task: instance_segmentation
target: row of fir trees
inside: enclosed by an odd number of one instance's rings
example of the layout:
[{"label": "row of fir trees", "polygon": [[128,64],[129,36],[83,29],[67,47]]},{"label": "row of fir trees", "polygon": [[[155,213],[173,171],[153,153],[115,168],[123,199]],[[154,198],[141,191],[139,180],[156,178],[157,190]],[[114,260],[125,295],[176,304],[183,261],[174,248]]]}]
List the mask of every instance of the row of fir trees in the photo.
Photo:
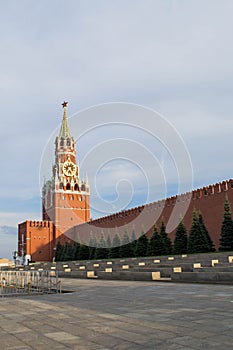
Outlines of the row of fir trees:
[{"label": "row of fir trees", "polygon": [[[156,256],[173,254],[200,253],[214,252],[215,248],[204,222],[203,217],[200,212],[194,210],[191,227],[188,233],[182,219],[178,225],[175,234],[174,245],[167,234],[165,222],[163,220],[160,229],[155,224],[153,233],[150,240],[143,231],[137,240],[134,230],[130,238],[126,230],[121,240],[116,232],[112,242],[110,236],[105,239],[103,232],[98,242],[95,237],[91,236],[89,245],[81,244],[77,242],[72,243],[68,241],[63,245],[58,241],[56,249],[56,261],[100,259],[111,259],[118,258],[135,257]],[[224,207],[224,218],[222,223],[219,251],[229,251],[233,250],[233,221],[231,217],[231,211],[228,199],[227,198]]]}]

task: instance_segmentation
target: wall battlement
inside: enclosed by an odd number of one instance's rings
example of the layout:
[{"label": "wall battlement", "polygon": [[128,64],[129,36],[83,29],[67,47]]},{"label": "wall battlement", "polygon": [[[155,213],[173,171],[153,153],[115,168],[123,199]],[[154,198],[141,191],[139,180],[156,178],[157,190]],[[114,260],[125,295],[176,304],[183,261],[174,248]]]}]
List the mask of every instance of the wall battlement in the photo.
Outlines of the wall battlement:
[{"label": "wall battlement", "polygon": [[38,227],[44,228],[42,227],[49,228],[52,224],[52,222],[51,221],[47,221],[43,220],[44,221],[38,221],[28,220],[27,223],[28,223],[30,227],[36,227],[40,228]]}]

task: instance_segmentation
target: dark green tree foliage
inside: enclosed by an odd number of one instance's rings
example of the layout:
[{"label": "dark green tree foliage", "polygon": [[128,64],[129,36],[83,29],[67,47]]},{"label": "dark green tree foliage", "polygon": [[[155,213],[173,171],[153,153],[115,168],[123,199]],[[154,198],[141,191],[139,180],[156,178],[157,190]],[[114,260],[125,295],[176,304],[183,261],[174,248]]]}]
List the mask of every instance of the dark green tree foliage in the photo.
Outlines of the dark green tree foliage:
[{"label": "dark green tree foliage", "polygon": [[183,254],[187,253],[187,247],[188,241],[187,232],[183,222],[183,220],[181,220],[178,225],[175,233],[174,246],[174,254]]},{"label": "dark green tree foliage", "polygon": [[92,232],[90,233],[89,248],[89,259],[94,259],[95,257],[96,249],[97,245],[97,241],[95,236],[94,236]]},{"label": "dark green tree foliage", "polygon": [[120,257],[124,258],[127,257],[132,257],[134,256],[134,252],[130,241],[129,236],[127,231],[124,232],[124,233],[119,251],[120,255]]},{"label": "dark green tree foliage", "polygon": [[63,257],[64,261],[68,261],[72,260],[73,254],[73,244],[72,246],[71,242],[67,241],[65,244],[64,249],[64,255]]},{"label": "dark green tree foliage", "polygon": [[65,245],[63,245],[62,248],[61,252],[61,256],[60,261],[65,261]]},{"label": "dark green tree foliage", "polygon": [[103,233],[102,231],[101,236],[99,242],[98,242],[95,254],[95,259],[104,259],[108,258],[109,249],[107,248],[107,244]]},{"label": "dark green tree foliage", "polygon": [[208,243],[207,239],[199,220],[199,213],[196,211],[194,211],[193,214],[192,224],[189,235],[188,242],[188,253],[203,253],[208,251]]},{"label": "dark green tree foliage", "polygon": [[80,244],[78,242],[74,242],[73,249],[73,253],[72,260],[76,261],[79,260],[79,256]]},{"label": "dark green tree foliage", "polygon": [[162,250],[161,255],[167,255],[172,253],[172,244],[171,240],[168,236],[166,232],[166,226],[163,220],[162,219],[162,223],[160,229],[161,245]]},{"label": "dark green tree foliage", "polygon": [[155,224],[153,233],[149,241],[148,248],[148,255],[151,256],[161,255],[163,247],[161,237],[158,231],[157,224],[156,226]]},{"label": "dark green tree foliage", "polygon": [[199,222],[204,234],[206,237],[208,244],[208,251],[206,252],[214,252],[215,250],[214,244],[205,225],[204,222],[203,218],[201,213],[199,213]]},{"label": "dark green tree foliage", "polygon": [[137,244],[137,240],[136,236],[135,229],[133,229],[130,242],[131,242],[131,246],[133,251],[134,256],[135,256],[135,252]]},{"label": "dark green tree foliage", "polygon": [[137,241],[137,245],[135,251],[135,255],[136,257],[140,257],[147,256],[148,242],[148,238],[144,232],[143,230],[142,233],[140,237],[139,237]]},{"label": "dark green tree foliage", "polygon": [[121,242],[118,234],[116,232],[115,234],[112,242],[112,246],[109,251],[109,258],[111,259],[118,258],[120,257],[120,253],[119,253]]},{"label": "dark green tree foliage", "polygon": [[89,246],[88,246],[84,244],[80,244],[79,255],[79,260],[88,260],[89,258]]},{"label": "dark green tree foliage", "polygon": [[222,223],[220,241],[220,245],[219,250],[222,251],[232,251],[233,249],[233,222],[231,216],[231,211],[230,204],[228,199],[227,197],[224,206],[224,219]]},{"label": "dark green tree foliage", "polygon": [[58,261],[62,261],[63,259],[63,249],[64,251],[62,244],[61,246],[60,239],[57,243],[56,250],[55,259],[56,263]]}]

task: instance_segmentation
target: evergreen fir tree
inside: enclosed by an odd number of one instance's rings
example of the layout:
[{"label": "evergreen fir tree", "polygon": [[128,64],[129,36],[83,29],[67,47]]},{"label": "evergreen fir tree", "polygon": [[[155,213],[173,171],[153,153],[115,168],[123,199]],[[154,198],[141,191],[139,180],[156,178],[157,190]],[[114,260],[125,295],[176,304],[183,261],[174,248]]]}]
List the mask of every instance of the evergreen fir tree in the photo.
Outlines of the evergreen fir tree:
[{"label": "evergreen fir tree", "polygon": [[90,234],[89,249],[89,259],[93,259],[95,258],[95,254],[97,245],[97,241],[95,236],[94,236],[92,232]]},{"label": "evergreen fir tree", "polygon": [[89,248],[88,246],[84,244],[80,244],[79,255],[79,260],[88,260],[89,258]]},{"label": "evergreen fir tree", "polygon": [[133,257],[134,255],[134,254],[131,243],[129,237],[128,233],[129,232],[125,231],[122,240],[122,246],[121,244],[119,251],[121,259],[122,258],[129,257]]},{"label": "evergreen fir tree", "polygon": [[63,248],[60,242],[60,240],[58,240],[56,248],[55,260],[56,262],[58,261],[62,261],[63,257]]},{"label": "evergreen fir tree", "polygon": [[65,245],[62,245],[60,259],[60,261],[65,261]]},{"label": "evergreen fir tree", "polygon": [[132,232],[131,238],[130,240],[133,253],[133,256],[135,256],[135,252],[137,244],[137,240],[135,230],[134,228]]},{"label": "evergreen fir tree", "polygon": [[172,244],[171,240],[168,236],[166,232],[166,226],[164,222],[164,220],[163,219],[161,225],[160,229],[161,245],[161,251],[162,249],[161,255],[167,255],[172,253]]},{"label": "evergreen fir tree", "polygon": [[203,218],[201,213],[199,213],[199,222],[204,234],[205,234],[208,244],[208,251],[206,252],[214,252],[215,250],[214,244],[205,225],[204,222]]},{"label": "evergreen fir tree", "polygon": [[95,254],[95,259],[107,259],[108,257],[108,250],[106,240],[105,240],[103,232],[102,231],[101,236],[99,242],[98,242]]},{"label": "evergreen fir tree", "polygon": [[148,238],[144,232],[143,230],[142,233],[140,237],[138,238],[136,247],[135,252],[135,256],[138,257],[142,257],[147,256],[148,242]]},{"label": "evergreen fir tree", "polygon": [[151,256],[157,256],[162,254],[162,244],[161,237],[158,231],[157,224],[156,226],[155,224],[153,233],[149,241],[148,248],[148,255]]},{"label": "evergreen fir tree", "polygon": [[194,210],[193,213],[192,225],[190,231],[188,241],[188,253],[202,253],[207,252],[209,247],[207,239],[205,233],[204,233],[199,221],[199,216],[198,212]]},{"label": "evergreen fir tree", "polygon": [[228,199],[227,197],[224,206],[224,219],[222,223],[220,241],[220,245],[219,250],[222,251],[232,251],[233,249],[233,222],[231,216],[231,211],[230,204]]},{"label": "evergreen fir tree", "polygon": [[109,251],[109,256],[107,256],[111,259],[118,258],[120,257],[120,253],[119,253],[121,242],[118,234],[116,232],[112,242],[112,246]]},{"label": "evergreen fir tree", "polygon": [[110,249],[112,244],[111,239],[109,234],[108,234],[106,242],[107,248]]},{"label": "evergreen fir tree", "polygon": [[178,225],[175,233],[174,246],[174,254],[183,254],[187,253],[187,247],[188,241],[187,232],[183,222],[183,220],[181,220]]},{"label": "evergreen fir tree", "polygon": [[68,261],[72,260],[73,254],[73,247],[70,241],[66,241],[64,248],[64,258],[63,256],[64,261]]},{"label": "evergreen fir tree", "polygon": [[73,249],[73,253],[72,260],[76,261],[79,260],[79,256],[80,244],[78,242],[74,242]]}]

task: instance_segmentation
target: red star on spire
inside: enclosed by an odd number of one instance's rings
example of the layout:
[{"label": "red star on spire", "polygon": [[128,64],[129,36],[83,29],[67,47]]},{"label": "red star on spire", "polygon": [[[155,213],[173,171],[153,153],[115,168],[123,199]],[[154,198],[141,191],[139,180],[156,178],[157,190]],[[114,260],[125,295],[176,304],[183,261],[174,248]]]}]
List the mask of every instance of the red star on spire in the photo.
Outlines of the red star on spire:
[{"label": "red star on spire", "polygon": [[65,101],[61,104],[63,107],[64,108],[67,106],[68,102]]}]

